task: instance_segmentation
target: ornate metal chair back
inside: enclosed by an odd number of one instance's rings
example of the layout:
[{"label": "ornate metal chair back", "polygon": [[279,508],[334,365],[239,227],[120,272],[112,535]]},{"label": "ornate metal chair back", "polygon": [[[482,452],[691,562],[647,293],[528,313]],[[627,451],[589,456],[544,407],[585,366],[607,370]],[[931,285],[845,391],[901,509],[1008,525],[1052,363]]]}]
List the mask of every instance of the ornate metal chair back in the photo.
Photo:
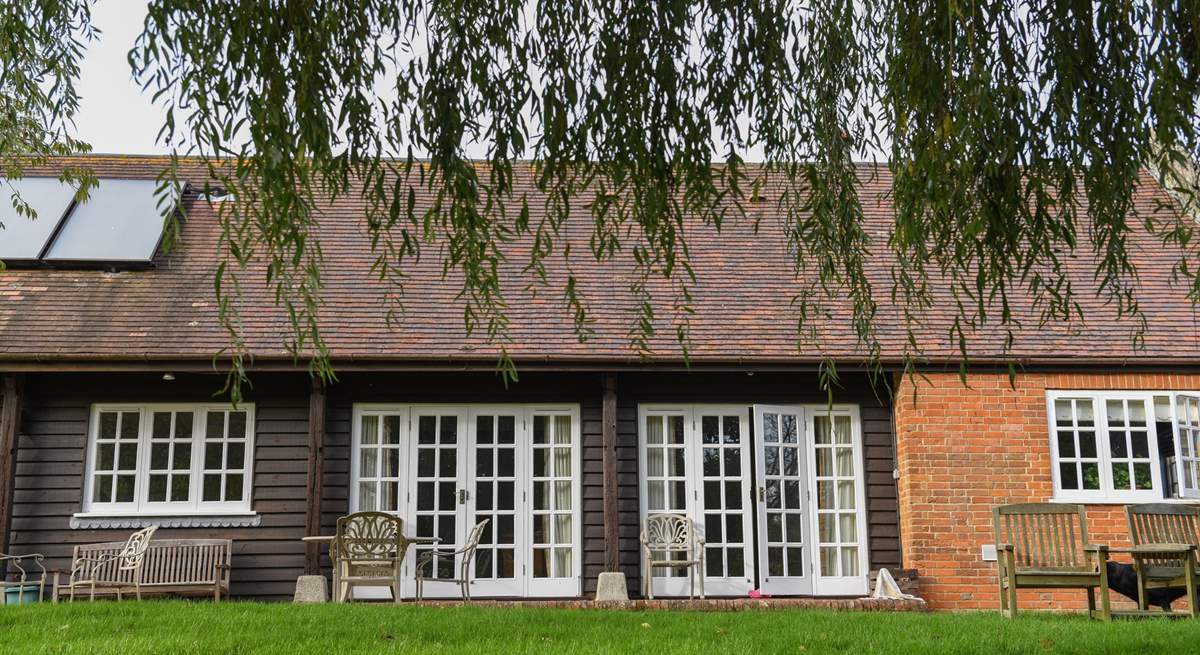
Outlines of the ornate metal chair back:
[{"label": "ornate metal chair back", "polygon": [[145,559],[152,538],[157,530],[157,526],[150,526],[134,533],[128,539],[116,558],[119,570],[124,571],[134,571],[140,569]]},{"label": "ornate metal chair back", "polygon": [[379,512],[360,512],[337,519],[335,544],[338,556],[350,560],[363,561],[395,559],[401,551],[403,536],[402,528],[403,520],[390,514]]},{"label": "ornate metal chair back", "polygon": [[643,543],[650,552],[691,552],[695,546],[695,528],[691,519],[681,514],[655,514],[647,517],[642,536]]}]

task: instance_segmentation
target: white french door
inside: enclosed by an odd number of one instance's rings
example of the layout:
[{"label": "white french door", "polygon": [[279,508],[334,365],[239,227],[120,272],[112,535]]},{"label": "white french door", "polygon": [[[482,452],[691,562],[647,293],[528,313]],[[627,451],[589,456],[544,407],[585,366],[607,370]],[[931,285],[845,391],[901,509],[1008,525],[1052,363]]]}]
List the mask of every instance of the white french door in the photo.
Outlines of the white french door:
[{"label": "white french door", "polygon": [[[752,519],[750,498],[749,435],[747,412],[744,406],[710,406],[687,407],[643,406],[640,411],[640,451],[643,464],[641,490],[642,515],[669,512],[686,514],[696,523],[705,541],[704,583],[706,594],[721,596],[745,595],[753,588]],[[652,580],[655,595],[686,595],[690,587],[687,570],[656,568]]]},{"label": "white french door", "polygon": [[818,595],[862,595],[868,592],[868,555],[866,541],[866,519],[861,424],[856,406],[819,406],[806,410],[806,434],[813,471],[809,484],[811,503],[810,513],[815,516],[814,551],[816,558],[814,587]]},{"label": "white french door", "polygon": [[760,565],[760,588],[763,593],[774,595],[805,595],[813,593],[813,558],[811,540],[813,518],[811,514],[809,499],[808,449],[805,434],[806,422],[803,408],[793,406],[760,406],[755,407],[758,545],[758,561]]},{"label": "white french door", "polygon": [[[465,511],[468,496],[464,448],[467,443],[465,431],[466,411],[449,408],[412,408],[411,413],[416,438],[411,447],[415,452],[415,469],[408,477],[408,492],[405,497],[411,502],[406,529],[414,536],[440,539],[438,549],[457,549],[467,533],[466,521],[470,515]],[[457,559],[439,557],[432,560],[424,576],[431,578],[451,579],[457,577]],[[450,585],[429,585],[428,596],[450,596],[454,590]],[[417,545],[405,557],[411,566],[429,547]]]},{"label": "white french door", "polygon": [[[743,596],[756,587],[770,595],[859,595],[868,592],[868,565],[862,439],[857,405],[756,405],[753,409],[753,440],[746,406],[681,406],[649,405],[640,407],[641,515],[669,512],[685,514],[695,521],[705,541],[705,592],[715,596]],[[689,588],[686,571],[656,568],[652,581],[655,595],[685,595]]]},{"label": "white french door", "polygon": [[[388,511],[404,517],[406,534],[439,539],[438,550],[461,548],[473,525],[487,519],[473,565],[472,596],[578,596],[581,571],[578,470],[580,453],[578,408],[574,406],[403,406],[363,405],[355,407],[351,511]],[[439,557],[425,571],[426,578],[458,578],[461,559]],[[414,546],[404,561],[404,594],[413,594],[416,561],[431,546]],[[425,592],[428,597],[459,597],[457,584],[426,584]]]}]

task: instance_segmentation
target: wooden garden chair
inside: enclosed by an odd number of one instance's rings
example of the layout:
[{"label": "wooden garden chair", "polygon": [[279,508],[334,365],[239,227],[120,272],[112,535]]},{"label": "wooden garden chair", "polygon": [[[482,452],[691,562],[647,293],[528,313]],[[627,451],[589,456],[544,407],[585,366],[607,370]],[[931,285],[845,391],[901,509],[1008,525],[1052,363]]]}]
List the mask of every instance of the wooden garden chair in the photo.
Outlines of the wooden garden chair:
[{"label": "wooden garden chair", "polygon": [[1147,611],[1148,589],[1155,588],[1185,587],[1189,605],[1189,616],[1200,616],[1200,610],[1197,606],[1197,581],[1200,577],[1200,565],[1197,561],[1197,548],[1200,544],[1200,509],[1194,506],[1163,503],[1126,505],[1126,516],[1131,538],[1133,565],[1138,575],[1138,605],[1140,611]]},{"label": "wooden garden chair", "polygon": [[[423,601],[424,584],[432,582],[451,583],[460,585],[462,600],[471,601],[470,589],[472,573],[475,569],[474,560],[481,537],[489,521],[485,518],[472,528],[463,547],[456,550],[450,549],[433,549],[422,551],[416,562],[416,600]],[[437,577],[437,559],[449,559],[453,562],[454,558],[459,558],[459,574],[457,578],[445,578]]]},{"label": "wooden garden chair", "polygon": [[338,518],[336,526],[336,535],[333,545],[335,574],[334,579],[335,602],[346,602],[352,600],[354,587],[389,587],[395,603],[401,602],[401,567],[407,544],[402,532],[403,520],[390,514],[379,512],[361,512]]},{"label": "wooden garden chair", "polygon": [[1108,546],[1089,544],[1087,536],[1085,508],[1081,505],[1063,504],[1015,504],[996,507],[993,513],[996,543],[1001,612],[1011,618],[1017,615],[1017,590],[1022,588],[1035,589],[1083,589],[1087,591],[1089,616],[1097,616],[1095,592],[1098,588],[1100,596],[1099,617],[1107,621],[1111,616],[1106,564],[1108,556]]},{"label": "wooden garden chair", "polygon": [[696,577],[700,578],[699,593],[701,599],[705,599],[704,584],[704,539],[697,534],[694,522],[684,514],[652,514],[644,520],[640,538],[643,554],[644,593],[648,599],[653,599],[653,568],[687,569],[689,576],[689,598],[695,598]]}]

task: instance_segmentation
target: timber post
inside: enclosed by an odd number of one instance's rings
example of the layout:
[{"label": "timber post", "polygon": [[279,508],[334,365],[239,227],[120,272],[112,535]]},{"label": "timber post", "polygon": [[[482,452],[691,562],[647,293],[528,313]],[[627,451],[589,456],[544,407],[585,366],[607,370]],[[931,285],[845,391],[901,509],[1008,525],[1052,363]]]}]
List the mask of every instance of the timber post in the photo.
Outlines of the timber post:
[{"label": "timber post", "polygon": [[617,401],[616,374],[608,373],[603,376],[602,427],[603,507],[604,543],[604,571],[615,572],[619,570],[619,504],[617,436]]},{"label": "timber post", "polygon": [[[319,536],[322,526],[322,510],[326,408],[326,386],[320,378],[312,377],[309,397],[307,491],[305,530],[307,536]],[[306,543],[305,558],[305,575],[317,575],[321,573],[320,543]]]}]

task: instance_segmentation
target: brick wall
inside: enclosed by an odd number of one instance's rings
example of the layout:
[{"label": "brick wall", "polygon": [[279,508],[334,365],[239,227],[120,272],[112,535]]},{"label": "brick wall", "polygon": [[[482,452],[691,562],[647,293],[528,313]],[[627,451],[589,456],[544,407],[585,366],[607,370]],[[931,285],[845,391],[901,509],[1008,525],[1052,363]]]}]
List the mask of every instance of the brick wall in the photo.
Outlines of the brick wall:
[{"label": "brick wall", "polygon": [[[919,570],[921,595],[936,609],[994,609],[998,603],[995,563],[981,560],[981,545],[994,542],[991,509],[998,504],[1047,501],[1053,495],[1045,393],[1047,389],[1134,390],[1200,390],[1200,375],[1146,374],[1023,373],[1011,385],[1007,373],[970,375],[965,385],[956,373],[931,373],[916,379],[898,379],[895,405],[903,566]],[[1116,547],[1129,545],[1122,505],[1088,506],[1089,540]],[[1077,609],[1085,606],[1084,592],[1020,591],[1020,609]]]}]

